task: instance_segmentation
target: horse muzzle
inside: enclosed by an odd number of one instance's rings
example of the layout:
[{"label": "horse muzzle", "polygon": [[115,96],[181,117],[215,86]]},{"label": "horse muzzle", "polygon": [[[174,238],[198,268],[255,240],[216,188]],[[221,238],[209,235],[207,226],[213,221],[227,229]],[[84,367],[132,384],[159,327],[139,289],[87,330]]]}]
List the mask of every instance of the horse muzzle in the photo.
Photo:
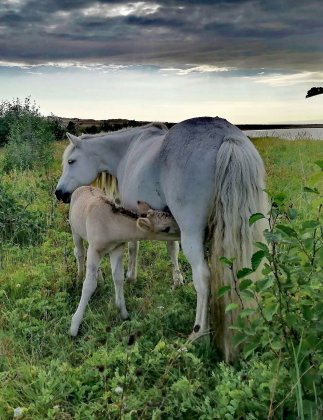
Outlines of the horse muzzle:
[{"label": "horse muzzle", "polygon": [[71,193],[67,192],[63,192],[62,190],[58,189],[55,191],[55,195],[57,199],[57,200],[62,201],[65,203],[70,203],[71,195]]}]

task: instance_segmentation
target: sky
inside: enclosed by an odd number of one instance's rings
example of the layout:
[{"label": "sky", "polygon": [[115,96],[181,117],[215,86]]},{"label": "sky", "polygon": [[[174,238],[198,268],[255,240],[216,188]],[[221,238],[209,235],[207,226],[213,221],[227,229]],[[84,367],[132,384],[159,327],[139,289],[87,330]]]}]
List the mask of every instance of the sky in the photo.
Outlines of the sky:
[{"label": "sky", "polygon": [[177,122],[188,118],[200,116],[220,116],[234,123],[284,123],[323,122],[323,94],[305,100],[306,91],[315,86],[323,86],[323,0],[165,0],[130,1],[124,0],[0,0],[0,101],[30,96],[39,106],[42,114],[95,119],[124,118],[140,120]]}]

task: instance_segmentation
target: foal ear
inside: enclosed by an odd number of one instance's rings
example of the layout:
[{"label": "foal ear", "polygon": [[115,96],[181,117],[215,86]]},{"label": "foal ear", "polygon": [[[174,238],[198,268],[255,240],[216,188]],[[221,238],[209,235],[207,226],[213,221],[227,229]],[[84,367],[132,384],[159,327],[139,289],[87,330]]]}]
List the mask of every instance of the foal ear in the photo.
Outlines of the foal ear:
[{"label": "foal ear", "polygon": [[71,143],[75,146],[77,146],[79,144],[80,140],[79,138],[67,132],[66,134]]},{"label": "foal ear", "polygon": [[152,224],[150,220],[148,218],[140,217],[137,221],[137,226],[140,230],[148,232],[153,230]]},{"label": "foal ear", "polygon": [[145,202],[141,201],[137,201],[137,204],[139,212],[140,215],[147,214],[150,209],[151,211],[151,207]]}]

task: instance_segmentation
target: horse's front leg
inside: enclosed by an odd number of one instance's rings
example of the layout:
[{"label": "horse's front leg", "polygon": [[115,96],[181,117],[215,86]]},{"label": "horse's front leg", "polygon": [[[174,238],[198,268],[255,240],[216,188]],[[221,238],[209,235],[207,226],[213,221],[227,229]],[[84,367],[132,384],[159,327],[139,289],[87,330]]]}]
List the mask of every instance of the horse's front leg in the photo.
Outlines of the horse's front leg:
[{"label": "horse's front leg", "polygon": [[124,271],[123,262],[124,244],[109,252],[111,267],[115,290],[115,301],[117,307],[120,311],[122,319],[128,319],[129,317],[128,312],[126,308],[124,294],[124,287],[123,289],[124,281]]},{"label": "horse's front leg", "polygon": [[70,329],[70,336],[77,336],[80,324],[81,324],[85,311],[87,305],[97,286],[97,273],[101,258],[100,254],[97,250],[90,246],[89,247],[87,253],[87,257],[86,276],[83,284],[82,291],[82,295],[77,309],[72,318]]},{"label": "horse's front leg", "polygon": [[181,234],[181,242],[183,251],[191,266],[194,286],[196,290],[197,295],[196,316],[193,331],[189,338],[193,340],[209,332],[208,317],[209,286],[210,272],[208,265],[205,259],[202,235],[198,234],[187,234],[182,231]]},{"label": "horse's front leg", "polygon": [[137,276],[137,261],[139,246],[139,242],[137,241],[133,241],[128,243],[128,256],[129,254],[128,264],[127,279],[129,282],[133,282],[136,280]]},{"label": "horse's front leg", "polygon": [[178,262],[179,247],[179,243],[176,241],[168,241],[167,244],[167,248],[172,264],[173,285],[175,287],[184,284],[183,279]]}]

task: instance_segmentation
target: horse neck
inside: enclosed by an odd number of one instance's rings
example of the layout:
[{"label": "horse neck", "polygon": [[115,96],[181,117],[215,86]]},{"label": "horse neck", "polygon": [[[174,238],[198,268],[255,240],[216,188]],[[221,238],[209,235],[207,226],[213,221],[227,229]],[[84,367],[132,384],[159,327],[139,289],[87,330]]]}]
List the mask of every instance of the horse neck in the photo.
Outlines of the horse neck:
[{"label": "horse neck", "polygon": [[100,159],[100,163],[99,172],[109,172],[111,175],[116,176],[118,166],[121,160],[124,156],[132,141],[134,137],[135,133],[133,130],[126,130],[121,132],[112,133],[106,136],[94,138],[88,140],[89,144],[89,150],[95,150]]}]

